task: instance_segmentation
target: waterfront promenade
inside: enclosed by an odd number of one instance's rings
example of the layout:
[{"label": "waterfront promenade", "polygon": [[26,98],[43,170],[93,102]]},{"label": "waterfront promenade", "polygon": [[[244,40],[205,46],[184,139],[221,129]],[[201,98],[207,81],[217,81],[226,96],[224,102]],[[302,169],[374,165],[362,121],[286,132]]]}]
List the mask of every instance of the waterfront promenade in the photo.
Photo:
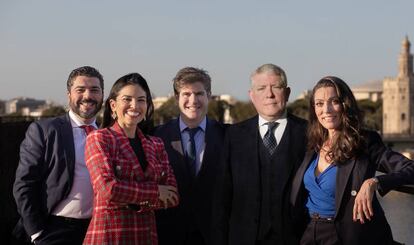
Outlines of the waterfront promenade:
[{"label": "waterfront promenade", "polygon": [[379,199],[392,230],[393,234],[395,240],[399,242],[404,243],[407,245],[414,245],[414,195],[395,191],[392,191],[382,198],[378,195]]}]

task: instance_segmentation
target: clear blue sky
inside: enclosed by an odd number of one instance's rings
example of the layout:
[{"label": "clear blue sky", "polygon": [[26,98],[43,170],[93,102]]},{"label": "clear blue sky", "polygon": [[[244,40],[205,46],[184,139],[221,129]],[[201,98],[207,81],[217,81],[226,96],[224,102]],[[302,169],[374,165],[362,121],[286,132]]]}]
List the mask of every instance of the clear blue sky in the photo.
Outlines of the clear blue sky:
[{"label": "clear blue sky", "polygon": [[155,96],[165,96],[172,92],[171,80],[179,69],[185,66],[194,66],[206,69],[213,79],[212,89],[214,94],[227,93],[244,100],[248,100],[249,75],[259,65],[270,62],[279,65],[286,70],[292,93],[291,101],[304,90],[309,88],[324,75],[337,75],[352,85],[397,74],[397,60],[402,41],[405,35],[414,41],[414,2],[398,0],[336,1],[292,1],[258,0],[254,1],[234,0],[210,0],[206,1],[194,0],[143,1],[41,0],[0,0],[0,99],[4,100],[19,96],[26,96],[41,99],[50,99],[66,105],[66,79],[71,69],[84,65],[90,65],[99,69],[104,76],[106,85],[105,97],[115,80],[126,73],[139,72],[146,78]]}]

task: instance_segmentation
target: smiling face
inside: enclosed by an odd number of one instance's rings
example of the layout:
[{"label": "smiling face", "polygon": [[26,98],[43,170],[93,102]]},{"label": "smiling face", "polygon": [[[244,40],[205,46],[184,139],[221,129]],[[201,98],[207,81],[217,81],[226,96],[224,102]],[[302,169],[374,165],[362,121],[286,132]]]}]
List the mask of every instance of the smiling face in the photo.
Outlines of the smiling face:
[{"label": "smiling face", "polygon": [[100,81],[97,77],[79,76],[73,81],[73,84],[68,92],[68,97],[70,109],[77,115],[79,119],[85,123],[89,123],[94,120],[95,117],[101,108],[103,100],[103,93],[102,89],[100,85]]},{"label": "smiling face", "polygon": [[184,84],[180,87],[180,91],[176,97],[180,111],[180,115],[185,124],[190,128],[198,126],[202,120],[203,120],[207,113],[208,108],[208,104],[210,97],[210,93],[209,95],[201,82],[192,83]]},{"label": "smiling face", "polygon": [[335,131],[339,130],[341,124],[342,114],[343,108],[339,97],[334,87],[330,86],[328,87],[322,87],[316,90],[314,96],[314,103],[315,113],[317,117],[319,122],[324,128],[328,130],[330,137],[334,135]]},{"label": "smiling face", "polygon": [[121,128],[123,128],[126,133],[128,137],[134,137],[137,124],[143,120],[145,116],[147,111],[147,107],[146,94],[144,90],[138,85],[127,85],[120,90],[115,100],[111,98],[110,103],[111,109],[113,113],[116,113],[117,119],[116,119]]},{"label": "smiling face", "polygon": [[249,92],[250,98],[259,115],[266,120],[270,121],[274,121],[280,118],[284,112],[286,108],[287,103],[290,93],[290,88],[288,87],[281,86],[281,77],[269,72],[255,74],[252,78],[252,87]]}]

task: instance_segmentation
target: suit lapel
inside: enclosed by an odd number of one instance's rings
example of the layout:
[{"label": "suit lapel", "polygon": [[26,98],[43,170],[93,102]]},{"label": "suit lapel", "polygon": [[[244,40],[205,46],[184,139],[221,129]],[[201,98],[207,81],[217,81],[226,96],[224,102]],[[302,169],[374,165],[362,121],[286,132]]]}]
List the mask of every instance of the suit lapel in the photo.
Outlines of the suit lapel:
[{"label": "suit lapel", "polygon": [[[295,156],[296,153],[292,153],[293,149],[297,149],[295,147],[294,137],[292,127],[294,126],[288,118],[286,127],[281,139],[281,140],[278,145],[279,145],[282,151],[277,151],[277,153],[280,152],[279,158],[279,162],[280,170],[284,173],[280,176],[283,178],[279,183],[283,184],[282,190],[287,182],[287,181],[290,177],[290,175],[294,166],[293,165],[294,161],[292,161]],[[287,153],[284,153],[283,150],[286,149],[287,147]]]},{"label": "suit lapel", "polygon": [[187,164],[181,140],[181,133],[179,125],[179,118],[177,117],[173,122],[172,126],[172,130],[169,130],[168,141],[172,150],[169,154],[170,162],[174,164],[176,168],[182,169],[179,171],[182,172],[186,173],[186,177],[190,175],[190,170]]},{"label": "suit lapel", "polygon": [[[122,156],[122,157],[130,159],[132,161],[131,164],[136,176],[139,177],[137,180],[144,178],[144,173],[141,167],[140,166],[138,159],[134,151],[131,146],[129,141],[123,130],[116,121],[112,127],[112,128],[116,133],[117,142],[119,146],[118,149],[118,156]],[[139,137],[141,141],[144,151],[147,150],[146,148],[152,148],[147,146],[145,147],[144,142],[142,142],[142,140],[143,134],[141,137],[138,133],[138,127],[137,130],[137,137]],[[149,164],[147,168],[151,168]]]},{"label": "suit lapel", "polygon": [[297,171],[296,176],[301,176],[298,178],[294,178],[294,180],[292,184],[291,198],[290,200],[293,205],[296,205],[297,200],[300,189],[303,183],[303,179],[305,172],[309,165],[311,160],[315,154],[313,151],[307,151],[301,165]]},{"label": "suit lapel", "polygon": [[65,141],[66,142],[60,142],[60,144],[63,144],[64,153],[68,170],[70,182],[72,183],[74,174],[75,162],[75,155],[74,140],[71,121],[69,115],[69,113],[66,113],[65,116],[61,117],[61,121],[59,133],[62,135],[61,139]]},{"label": "suit lapel", "polygon": [[335,218],[338,213],[346,187],[348,181],[353,169],[355,165],[355,160],[351,159],[342,164],[338,164],[338,169],[336,179],[336,183],[335,204]]},{"label": "suit lapel", "polygon": [[204,150],[203,159],[201,163],[201,168],[198,174],[198,176],[199,176],[204,173],[206,168],[209,167],[206,165],[212,162],[213,162],[212,159],[214,155],[215,143],[216,138],[217,140],[216,132],[213,126],[211,121],[207,119],[206,128],[204,141]]}]

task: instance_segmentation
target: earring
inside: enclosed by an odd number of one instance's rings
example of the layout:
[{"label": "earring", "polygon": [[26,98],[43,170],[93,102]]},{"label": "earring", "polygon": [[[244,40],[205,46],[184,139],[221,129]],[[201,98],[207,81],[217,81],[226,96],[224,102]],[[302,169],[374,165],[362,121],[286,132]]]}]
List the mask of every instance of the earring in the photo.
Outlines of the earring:
[{"label": "earring", "polygon": [[113,119],[114,120],[115,120],[117,119],[117,115],[115,111],[113,111],[111,115],[111,116]]}]

